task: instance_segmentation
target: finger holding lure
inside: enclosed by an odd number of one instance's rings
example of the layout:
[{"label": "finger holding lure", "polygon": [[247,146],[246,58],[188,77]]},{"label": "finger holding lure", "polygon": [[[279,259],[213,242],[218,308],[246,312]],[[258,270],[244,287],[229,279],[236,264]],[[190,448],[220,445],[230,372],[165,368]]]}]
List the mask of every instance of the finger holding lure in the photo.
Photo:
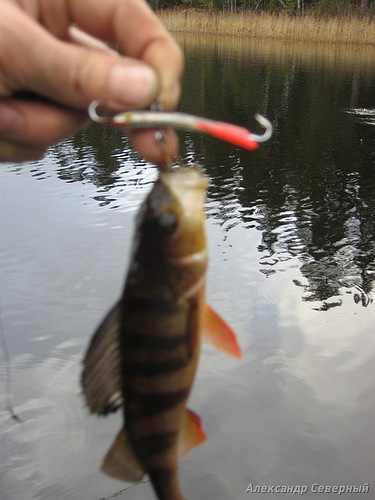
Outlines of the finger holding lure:
[{"label": "finger holding lure", "polygon": [[103,113],[97,112],[100,105],[100,101],[93,101],[88,108],[88,114],[93,121],[99,123],[106,123],[118,126],[128,126],[133,129],[152,128],[165,128],[169,127],[178,130],[198,132],[205,133],[214,137],[232,144],[252,151],[257,149],[260,143],[267,141],[272,135],[273,129],[271,122],[267,118],[257,113],[254,117],[265,130],[263,134],[259,135],[251,132],[247,129],[243,127],[221,121],[217,121],[181,112],[168,112],[153,110],[127,111],[114,114]]}]

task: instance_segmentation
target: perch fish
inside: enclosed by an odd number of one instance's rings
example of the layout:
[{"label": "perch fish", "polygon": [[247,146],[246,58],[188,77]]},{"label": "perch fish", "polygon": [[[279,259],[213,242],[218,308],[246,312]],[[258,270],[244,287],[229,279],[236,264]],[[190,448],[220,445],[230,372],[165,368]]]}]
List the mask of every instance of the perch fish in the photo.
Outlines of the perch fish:
[{"label": "perch fish", "polygon": [[199,355],[201,336],[205,337],[221,351],[238,358],[242,356],[241,350],[231,329],[205,302],[205,280],[208,256],[206,243],[204,205],[208,181],[197,167],[169,167],[159,171],[159,177],[141,207],[137,217],[133,251],[122,297],[103,320],[94,335],[84,358],[82,380],[83,391],[88,407],[93,413],[104,415],[123,408],[124,423],[108,452],[101,469],[110,476],[135,483],[148,473],[158,500],[183,500],[178,474],[178,456],[187,454],[206,439],[200,417],[186,406],[193,383]]}]

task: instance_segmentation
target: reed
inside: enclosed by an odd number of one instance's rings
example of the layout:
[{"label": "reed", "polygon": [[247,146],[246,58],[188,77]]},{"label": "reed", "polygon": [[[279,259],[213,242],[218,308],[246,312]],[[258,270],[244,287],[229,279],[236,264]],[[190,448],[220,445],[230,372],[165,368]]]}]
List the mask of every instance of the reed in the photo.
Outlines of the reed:
[{"label": "reed", "polygon": [[350,16],[328,17],[318,17],[310,15],[300,16],[277,15],[268,13],[254,13],[250,12],[236,13],[208,12],[191,10],[159,10],[159,16],[166,27],[172,32],[177,32],[201,34],[210,34],[241,37],[262,38],[300,42],[339,43],[361,45],[375,45],[375,23],[372,17],[359,18]]}]

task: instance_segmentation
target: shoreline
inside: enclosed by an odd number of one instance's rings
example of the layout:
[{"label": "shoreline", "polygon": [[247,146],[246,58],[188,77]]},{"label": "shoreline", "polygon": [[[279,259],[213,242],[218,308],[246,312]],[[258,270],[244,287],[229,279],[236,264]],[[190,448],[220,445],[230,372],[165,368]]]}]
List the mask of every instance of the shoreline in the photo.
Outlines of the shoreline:
[{"label": "shoreline", "polygon": [[304,42],[285,41],[277,39],[267,39],[209,34],[174,32],[173,36],[185,53],[196,53],[209,51],[214,55],[229,56],[233,58],[251,57],[271,60],[277,65],[289,64],[291,58],[297,64],[307,67],[336,68],[341,71],[353,71],[357,69],[371,73],[375,70],[375,45],[336,44]]},{"label": "shoreline", "polygon": [[360,46],[370,46],[375,47],[375,21],[369,17],[360,18],[347,16],[331,17],[316,17],[311,15],[297,16],[280,15],[264,13],[243,12],[239,13],[198,11],[191,9],[167,9],[156,11],[159,17],[167,29],[173,33],[200,34],[231,36],[241,38],[271,39],[281,41],[355,45]]}]

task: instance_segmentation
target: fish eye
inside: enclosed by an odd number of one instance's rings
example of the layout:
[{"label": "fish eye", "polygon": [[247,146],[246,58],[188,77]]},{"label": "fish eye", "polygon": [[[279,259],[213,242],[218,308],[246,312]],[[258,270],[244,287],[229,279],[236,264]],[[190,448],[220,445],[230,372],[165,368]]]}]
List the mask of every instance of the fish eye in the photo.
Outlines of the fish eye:
[{"label": "fish eye", "polygon": [[158,218],[158,223],[161,230],[167,235],[169,235],[173,233],[176,229],[178,225],[178,219],[176,215],[173,211],[166,211],[161,214]]}]

